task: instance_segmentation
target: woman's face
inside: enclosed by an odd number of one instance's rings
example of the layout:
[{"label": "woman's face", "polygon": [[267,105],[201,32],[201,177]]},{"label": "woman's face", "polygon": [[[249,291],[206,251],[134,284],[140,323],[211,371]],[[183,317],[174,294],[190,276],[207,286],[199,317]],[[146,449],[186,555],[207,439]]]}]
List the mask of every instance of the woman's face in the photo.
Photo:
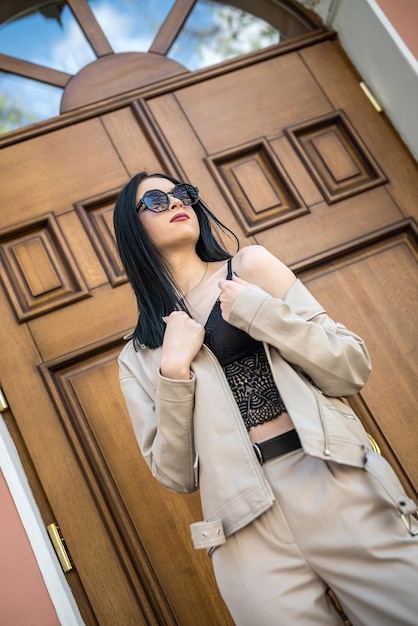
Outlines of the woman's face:
[{"label": "woman's face", "polygon": [[[151,239],[162,253],[177,249],[191,244],[195,245],[199,237],[200,232],[199,223],[193,207],[189,206],[184,206],[180,200],[169,194],[170,204],[167,210],[159,213],[154,212],[141,205],[138,212],[138,216]],[[157,189],[170,194],[176,184],[166,178],[150,177],[142,180],[138,187],[136,199],[138,203],[146,191]]]}]

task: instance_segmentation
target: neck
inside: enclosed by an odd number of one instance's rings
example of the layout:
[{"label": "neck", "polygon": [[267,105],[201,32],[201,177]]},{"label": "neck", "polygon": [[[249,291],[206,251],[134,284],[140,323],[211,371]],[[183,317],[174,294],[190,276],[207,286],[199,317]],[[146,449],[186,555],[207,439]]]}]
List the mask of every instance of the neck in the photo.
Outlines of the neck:
[{"label": "neck", "polygon": [[192,254],[175,255],[177,256],[168,259],[169,265],[175,282],[181,294],[185,297],[188,292],[196,288],[204,281],[208,267],[208,263],[203,261],[196,255],[195,250]]}]

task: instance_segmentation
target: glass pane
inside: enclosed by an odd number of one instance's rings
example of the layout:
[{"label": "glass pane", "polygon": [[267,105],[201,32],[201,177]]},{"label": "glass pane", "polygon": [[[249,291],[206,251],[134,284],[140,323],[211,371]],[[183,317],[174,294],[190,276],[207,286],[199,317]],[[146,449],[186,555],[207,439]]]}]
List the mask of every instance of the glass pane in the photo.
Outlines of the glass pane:
[{"label": "glass pane", "polygon": [[89,5],[112,48],[115,53],[136,51],[147,53],[159,29],[165,20],[176,1],[173,0],[88,0]]},{"label": "glass pane", "polygon": [[0,26],[0,52],[11,56],[54,69],[74,74],[96,58],[92,50],[68,6],[63,6],[63,1],[38,3],[37,8],[32,9]]},{"label": "glass pane", "polygon": [[50,86],[36,81],[5,73],[0,72],[0,134],[59,115],[60,102],[63,90],[60,88]]},{"label": "glass pane", "polygon": [[218,63],[224,60],[278,43],[284,39],[283,35],[275,28],[263,20],[247,12],[222,2],[217,2],[210,0],[198,0],[186,23],[169,52],[168,57],[182,64],[191,71]]}]

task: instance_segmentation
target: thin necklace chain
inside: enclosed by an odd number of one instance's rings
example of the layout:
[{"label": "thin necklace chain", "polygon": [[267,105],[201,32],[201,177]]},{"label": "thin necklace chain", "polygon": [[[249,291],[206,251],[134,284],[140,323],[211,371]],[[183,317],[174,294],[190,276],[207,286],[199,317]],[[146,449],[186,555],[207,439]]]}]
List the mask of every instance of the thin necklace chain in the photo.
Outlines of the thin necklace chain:
[{"label": "thin necklace chain", "polygon": [[184,294],[183,297],[186,298],[190,293],[198,288],[203,282],[207,274],[208,270],[208,262],[206,262],[206,264],[204,272],[202,276],[196,285],[195,285]]}]

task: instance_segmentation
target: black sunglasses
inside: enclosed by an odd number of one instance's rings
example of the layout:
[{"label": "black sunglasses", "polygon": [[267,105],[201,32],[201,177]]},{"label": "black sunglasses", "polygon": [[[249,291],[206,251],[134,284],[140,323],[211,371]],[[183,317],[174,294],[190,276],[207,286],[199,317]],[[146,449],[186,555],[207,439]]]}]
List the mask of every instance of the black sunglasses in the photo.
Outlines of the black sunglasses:
[{"label": "black sunglasses", "polygon": [[198,188],[186,183],[181,183],[175,185],[171,192],[166,193],[157,189],[150,190],[145,192],[143,197],[139,201],[137,205],[137,211],[143,206],[147,209],[157,213],[165,211],[169,208],[170,202],[169,194],[180,200],[184,206],[191,206],[197,203],[198,199]]}]

